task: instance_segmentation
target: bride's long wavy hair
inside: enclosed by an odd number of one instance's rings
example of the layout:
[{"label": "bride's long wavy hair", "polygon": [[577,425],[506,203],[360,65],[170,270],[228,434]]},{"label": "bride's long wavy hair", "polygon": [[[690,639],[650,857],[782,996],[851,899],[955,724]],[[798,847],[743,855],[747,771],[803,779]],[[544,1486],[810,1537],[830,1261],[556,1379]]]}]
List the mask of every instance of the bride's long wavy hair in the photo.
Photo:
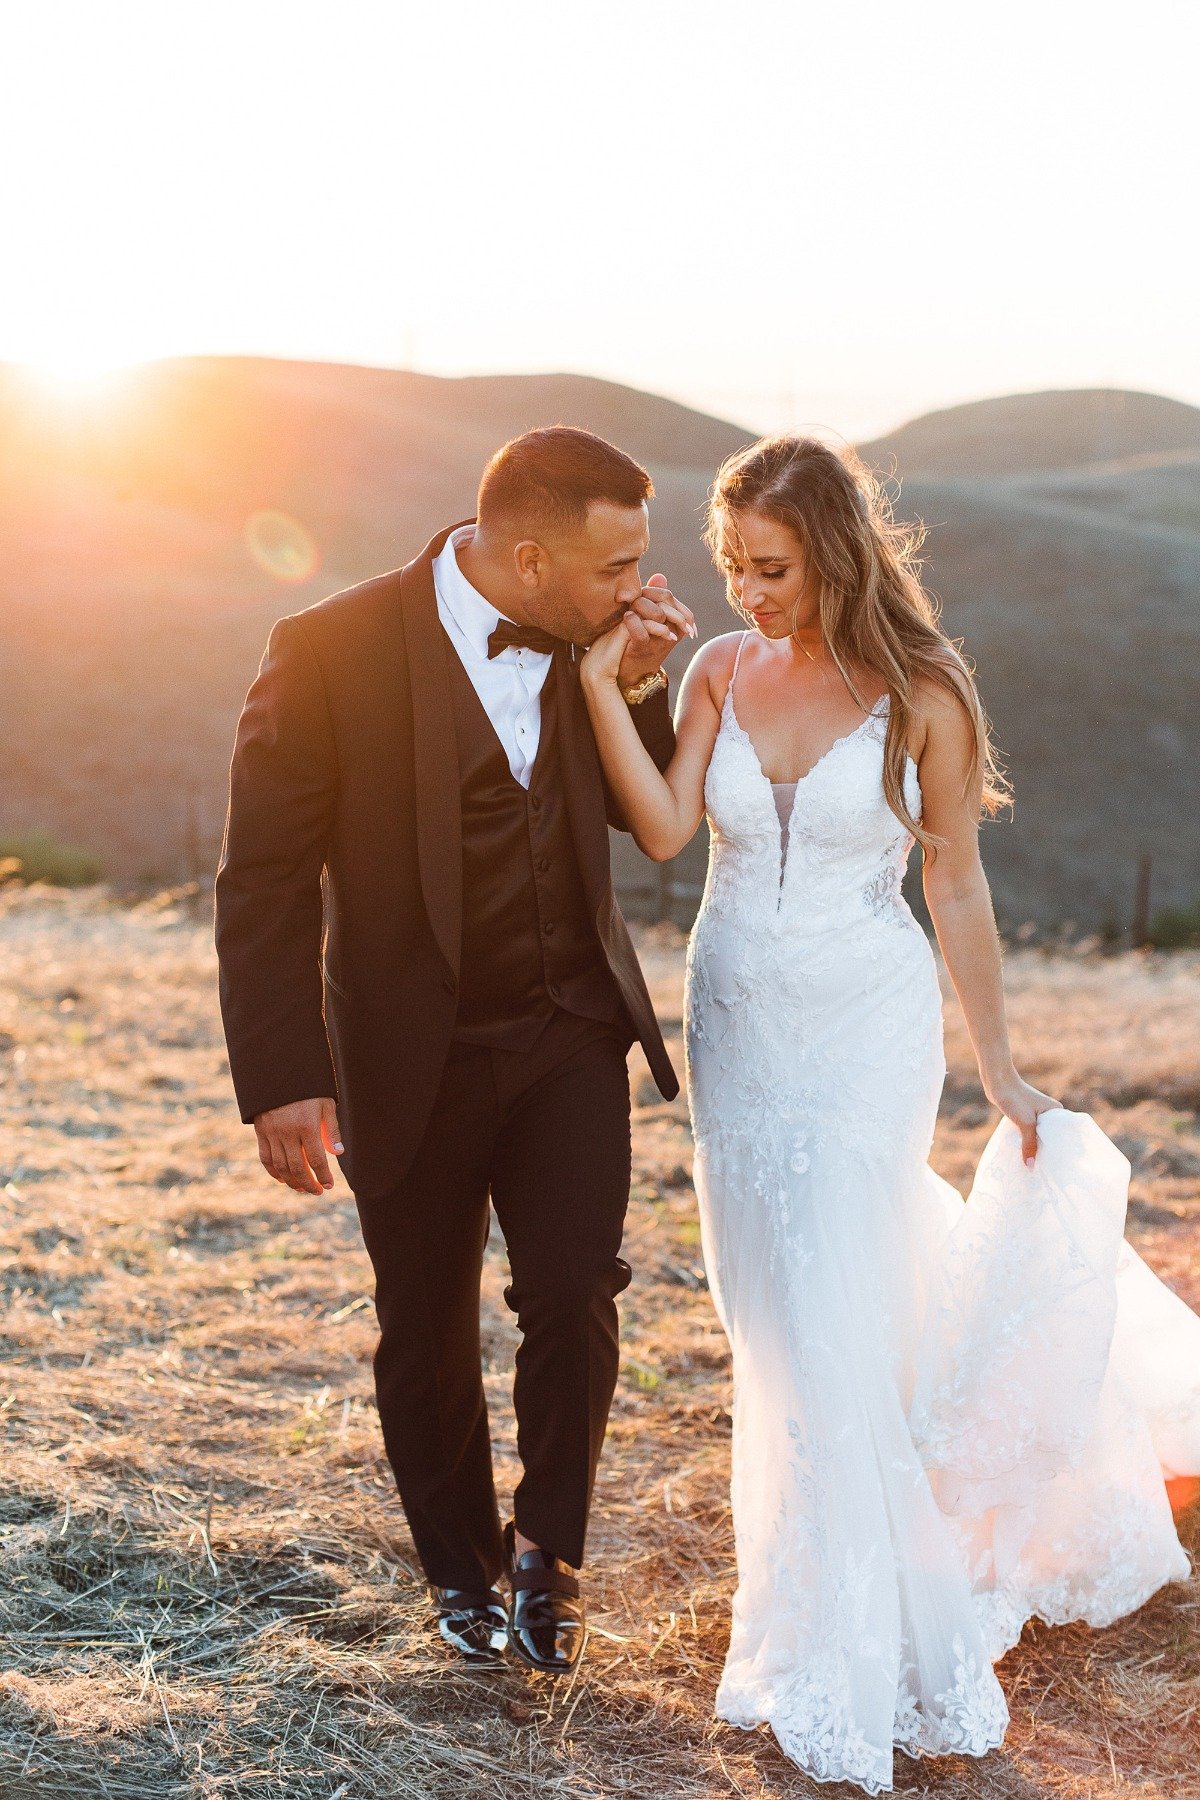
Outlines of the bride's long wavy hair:
[{"label": "bride's long wavy hair", "polygon": [[926,535],[924,525],[898,522],[881,482],[851,449],[837,450],[812,437],[781,435],[762,439],[725,459],[710,492],[704,536],[716,564],[726,574],[729,603],[750,624],[732,588],[729,547],[738,543],[737,515],[751,510],[788,527],[802,544],[806,566],[820,580],[820,629],[835,663],[862,710],[868,710],[853,673],[868,668],[885,683],[891,700],[884,749],[884,794],[890,809],[929,853],[941,842],[910,814],[904,798],[904,780],[917,685],[923,678],[934,682],[961,704],[975,734],[971,778],[982,772],[982,808],[990,816],[1011,800],[1011,790],[999,766],[970,665],[940,627],[938,602],[921,584],[919,551]]}]

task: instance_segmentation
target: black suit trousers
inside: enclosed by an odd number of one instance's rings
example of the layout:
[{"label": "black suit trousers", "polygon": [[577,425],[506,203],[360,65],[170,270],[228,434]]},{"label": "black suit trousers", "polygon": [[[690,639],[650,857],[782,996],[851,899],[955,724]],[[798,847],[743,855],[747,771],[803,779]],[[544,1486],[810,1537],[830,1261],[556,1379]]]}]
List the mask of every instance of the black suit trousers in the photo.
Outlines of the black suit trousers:
[{"label": "black suit trousers", "polygon": [[618,1370],[617,1295],[631,1274],[619,1254],[630,1185],[630,1104],[626,1057],[633,1030],[574,1017],[556,1011],[533,1047],[523,1052],[453,1044],[418,1152],[401,1186],[383,1197],[357,1200],[363,1235],[375,1272],[380,1338],[375,1357],[376,1390],[386,1450],[426,1578],[440,1587],[478,1587],[492,1584],[502,1569],[501,1539],[481,1367],[480,1278],[492,1203],[504,1235],[512,1276],[504,1296],[521,1330],[513,1393],[522,1476],[513,1499],[520,1532],[575,1567],[582,1565],[590,1500]]}]

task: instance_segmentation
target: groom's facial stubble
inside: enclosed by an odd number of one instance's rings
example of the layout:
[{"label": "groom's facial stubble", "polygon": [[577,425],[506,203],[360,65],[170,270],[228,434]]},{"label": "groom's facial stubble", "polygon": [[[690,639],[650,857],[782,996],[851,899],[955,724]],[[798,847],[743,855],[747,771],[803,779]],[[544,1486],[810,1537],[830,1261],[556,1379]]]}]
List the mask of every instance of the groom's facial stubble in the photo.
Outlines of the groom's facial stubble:
[{"label": "groom's facial stubble", "polygon": [[551,536],[545,544],[525,541],[514,546],[514,561],[521,585],[520,600],[526,620],[584,648],[617,623],[640,596],[642,586],[639,565],[649,548],[648,510],[645,504],[632,508],[598,500],[589,507],[585,523],[578,531]]}]

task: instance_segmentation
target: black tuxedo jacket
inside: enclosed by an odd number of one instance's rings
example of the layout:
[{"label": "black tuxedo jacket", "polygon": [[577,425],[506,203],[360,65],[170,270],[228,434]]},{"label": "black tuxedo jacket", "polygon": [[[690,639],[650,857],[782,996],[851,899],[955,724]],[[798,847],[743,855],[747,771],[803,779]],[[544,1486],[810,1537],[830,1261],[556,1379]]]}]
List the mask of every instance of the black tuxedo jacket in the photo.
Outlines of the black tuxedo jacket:
[{"label": "black tuxedo jacket", "polygon": [[[302,1098],[337,1097],[347,1179],[359,1195],[377,1197],[400,1183],[424,1130],[448,1051],[456,1013],[462,912],[460,784],[446,657],[453,654],[438,617],[432,563],[456,525],[442,532],[406,567],[353,587],[277,623],[241,716],[231,768],[229,812],[216,888],[216,930],[223,1016],[235,1089],[243,1119]],[[679,1089],[611,883],[607,824],[623,825],[605,785],[572,652],[555,651],[561,769],[582,881],[601,945],[661,1093],[671,1099]],[[670,761],[675,740],[664,692],[633,710],[639,733],[660,768]]]}]

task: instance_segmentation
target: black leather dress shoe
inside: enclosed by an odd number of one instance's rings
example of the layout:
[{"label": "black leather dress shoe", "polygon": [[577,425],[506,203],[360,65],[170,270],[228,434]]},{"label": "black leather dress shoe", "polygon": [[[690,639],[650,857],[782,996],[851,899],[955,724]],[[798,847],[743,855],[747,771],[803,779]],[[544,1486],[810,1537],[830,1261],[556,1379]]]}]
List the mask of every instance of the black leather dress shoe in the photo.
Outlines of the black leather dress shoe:
[{"label": "black leather dress shoe", "polygon": [[516,1555],[514,1527],[510,1521],[504,1529],[504,1546],[511,1600],[508,1621],[508,1640],[516,1654],[529,1666],[555,1676],[575,1669],[583,1652],[586,1635],[586,1618],[577,1577],[569,1565],[539,1549]]},{"label": "black leather dress shoe", "polygon": [[431,1588],[440,1636],[466,1661],[478,1665],[495,1665],[503,1662],[508,1640],[508,1616],[502,1595],[496,1590],[471,1590],[435,1587]]}]

